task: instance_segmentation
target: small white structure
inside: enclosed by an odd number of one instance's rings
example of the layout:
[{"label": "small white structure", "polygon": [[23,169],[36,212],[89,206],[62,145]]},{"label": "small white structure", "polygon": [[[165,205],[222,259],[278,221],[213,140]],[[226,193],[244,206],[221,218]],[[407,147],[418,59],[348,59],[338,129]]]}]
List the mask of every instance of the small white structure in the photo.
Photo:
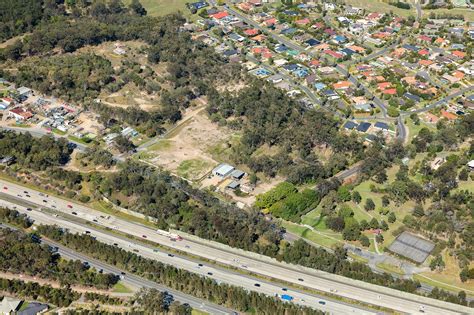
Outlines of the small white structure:
[{"label": "small white structure", "polygon": [[468,162],[468,166],[472,172],[474,169],[474,160],[470,160],[472,161]]}]

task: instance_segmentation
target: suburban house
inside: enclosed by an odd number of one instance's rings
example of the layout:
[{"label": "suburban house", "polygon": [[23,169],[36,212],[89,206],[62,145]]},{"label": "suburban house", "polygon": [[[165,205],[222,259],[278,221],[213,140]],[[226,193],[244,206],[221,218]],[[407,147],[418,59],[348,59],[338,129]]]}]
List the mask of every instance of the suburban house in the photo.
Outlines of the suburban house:
[{"label": "suburban house", "polygon": [[8,112],[8,117],[14,118],[15,120],[20,121],[24,121],[29,119],[34,116],[33,115],[30,111],[28,111],[21,107],[18,107],[13,109]]}]

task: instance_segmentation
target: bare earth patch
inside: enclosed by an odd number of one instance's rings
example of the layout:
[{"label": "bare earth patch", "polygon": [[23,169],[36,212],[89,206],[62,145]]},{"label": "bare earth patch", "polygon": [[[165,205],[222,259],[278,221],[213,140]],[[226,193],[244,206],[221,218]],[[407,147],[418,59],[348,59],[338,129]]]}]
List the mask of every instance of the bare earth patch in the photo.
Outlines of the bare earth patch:
[{"label": "bare earth patch", "polygon": [[198,180],[208,173],[212,168],[220,162],[213,159],[208,152],[209,148],[219,143],[226,141],[230,138],[231,133],[228,129],[220,127],[210,121],[204,109],[200,108],[191,110],[185,113],[182,123],[178,126],[168,135],[167,139],[162,140],[150,147],[148,152],[154,155],[150,160],[151,163],[161,166],[181,176],[191,180]]}]

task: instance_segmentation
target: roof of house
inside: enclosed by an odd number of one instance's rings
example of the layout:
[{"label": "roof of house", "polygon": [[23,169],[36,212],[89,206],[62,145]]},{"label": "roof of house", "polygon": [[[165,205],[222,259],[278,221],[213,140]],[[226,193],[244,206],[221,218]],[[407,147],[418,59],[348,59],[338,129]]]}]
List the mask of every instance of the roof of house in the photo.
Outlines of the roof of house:
[{"label": "roof of house", "polygon": [[228,188],[235,189],[239,187],[240,185],[240,183],[236,181],[233,181],[227,185]]},{"label": "roof of house", "polygon": [[348,121],[344,124],[343,128],[350,130],[354,129],[358,127],[358,125],[352,121]]},{"label": "roof of house", "polygon": [[389,130],[389,128],[388,124],[387,124],[383,122],[376,122],[374,126],[377,128],[387,130]]},{"label": "roof of house", "polygon": [[236,178],[240,178],[244,176],[245,174],[246,173],[240,170],[236,169],[231,173],[232,178],[233,177]]},{"label": "roof of house", "polygon": [[17,311],[22,302],[22,300],[20,300],[8,297],[4,297],[1,303],[0,304],[0,314],[9,314],[9,313]]},{"label": "roof of house", "polygon": [[221,164],[214,169],[213,172],[214,173],[225,176],[232,172],[235,168],[232,166],[228,164],[222,163],[224,164]]},{"label": "roof of house", "polygon": [[464,58],[466,55],[467,54],[463,52],[458,50],[456,50],[451,53],[451,54],[455,56],[460,58]]},{"label": "roof of house", "polygon": [[225,11],[221,11],[219,12],[218,12],[214,14],[213,14],[210,16],[216,19],[221,19],[228,16],[229,14]]},{"label": "roof of house", "polygon": [[320,44],[321,42],[315,39],[312,38],[308,40],[304,43],[306,43],[311,46],[314,46]]},{"label": "roof of house", "polygon": [[421,100],[422,99],[418,96],[407,92],[403,96],[408,99],[416,102],[420,102]]},{"label": "roof of house", "polygon": [[441,111],[441,115],[449,120],[453,120],[457,119],[457,115],[454,114],[443,110]]},{"label": "roof of house", "polygon": [[333,86],[334,89],[343,89],[347,88],[351,86],[351,83],[348,81],[339,81],[341,82],[334,83]]},{"label": "roof of house", "polygon": [[395,88],[390,88],[392,89],[386,89],[382,91],[383,94],[390,95],[395,95],[397,92]]},{"label": "roof of house", "polygon": [[366,122],[362,122],[357,128],[357,130],[361,132],[365,132],[370,128],[371,124],[371,123]]},{"label": "roof of house", "polygon": [[323,53],[324,53],[338,59],[344,57],[344,55],[343,54],[327,49],[329,50],[324,50]]},{"label": "roof of house", "polygon": [[260,32],[256,29],[248,29],[243,32],[248,36],[254,36],[258,34]]}]

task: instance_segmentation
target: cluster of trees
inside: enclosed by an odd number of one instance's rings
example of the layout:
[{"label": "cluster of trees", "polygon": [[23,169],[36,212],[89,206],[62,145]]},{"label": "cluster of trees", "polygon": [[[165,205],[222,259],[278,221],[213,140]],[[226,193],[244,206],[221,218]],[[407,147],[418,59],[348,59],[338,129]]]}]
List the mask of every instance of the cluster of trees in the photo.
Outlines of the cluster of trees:
[{"label": "cluster of trees", "polygon": [[9,224],[17,226],[23,228],[29,228],[33,223],[33,221],[25,214],[20,214],[18,211],[9,209],[9,208],[0,207],[0,215],[1,221]]},{"label": "cluster of trees", "polygon": [[[157,219],[161,228],[166,228],[171,225],[177,228],[204,238],[213,240],[237,247],[262,253],[270,253],[274,256],[278,249],[277,245],[281,238],[279,229],[270,225],[257,211],[246,212],[239,209],[235,206],[225,204],[207,192],[194,188],[184,181],[171,176],[154,168],[129,161],[122,166],[119,172],[107,174],[99,174],[91,179],[96,191],[105,196],[118,205],[141,213]],[[130,204],[119,201],[125,199],[134,200]],[[122,195],[129,198],[120,198]]]},{"label": "cluster of trees", "polygon": [[26,298],[31,298],[35,300],[39,299],[52,304],[62,307],[67,307],[74,301],[80,298],[81,294],[73,291],[69,288],[54,288],[49,285],[41,285],[35,282],[25,282],[21,280],[0,278],[0,291]]},{"label": "cluster of trees", "polygon": [[284,182],[276,186],[276,187],[265,193],[257,196],[255,206],[261,209],[268,209],[272,215],[295,222],[301,222],[301,215],[315,207],[316,207],[320,199],[318,193],[314,190],[308,189],[298,192],[297,188],[292,183]]},{"label": "cluster of trees", "polygon": [[35,138],[28,133],[23,134],[9,131],[0,131],[0,156],[5,157],[12,157],[19,166],[35,170],[45,170],[54,167],[64,165],[69,161],[71,153],[73,149],[68,144],[67,140],[63,139],[56,140],[52,137],[46,136],[39,138]]},{"label": "cluster of trees", "polygon": [[111,152],[110,151],[102,149],[100,146],[96,145],[86,148],[85,152],[77,154],[77,158],[80,162],[81,166],[85,167],[92,166],[102,166],[107,169],[108,169],[115,165],[116,163]]},{"label": "cluster of trees", "polygon": [[389,2],[389,4],[399,8],[407,10],[411,9],[411,5],[410,4],[406,2],[396,1],[393,1]]},{"label": "cluster of trees", "polygon": [[0,270],[4,272],[20,273],[58,281],[63,285],[76,284],[105,289],[112,287],[118,280],[116,276],[112,274],[101,274],[88,269],[81,261],[66,260],[62,260],[58,254],[53,254],[48,245],[42,245],[34,240],[36,239],[30,235],[8,229],[0,229],[0,247],[2,250],[0,253]]},{"label": "cluster of trees", "polygon": [[137,311],[144,311],[146,314],[151,313],[167,313],[183,315],[192,315],[192,309],[189,305],[185,304],[181,304],[177,301],[173,301],[173,296],[165,291],[159,291],[153,288],[141,288],[135,295],[133,299],[133,303],[139,307],[135,307]]},{"label": "cluster of trees", "polygon": [[102,57],[92,54],[80,54],[78,55],[70,55],[50,56],[46,58],[30,58],[22,62],[19,67],[17,72],[13,74],[6,72],[6,77],[20,85],[28,86],[45,94],[50,95],[70,101],[80,101],[86,98],[96,98],[104,86],[113,81],[113,70],[110,61]]},{"label": "cluster of trees", "polygon": [[[253,311],[260,314],[321,314],[321,312],[291,303],[285,303],[278,299],[254,292],[249,292],[242,288],[224,284],[219,284],[214,280],[150,259],[145,258],[112,245],[102,243],[87,235],[72,234],[53,226],[40,226],[37,232],[73,249],[109,263],[157,282],[197,297],[206,299],[214,303],[225,305],[240,311]],[[161,308],[163,299],[156,298],[150,301],[146,293],[137,300],[142,304],[150,304]]]},{"label": "cluster of trees", "polygon": [[[233,148],[232,158],[237,163],[246,164],[255,172],[262,172],[269,176],[274,176],[278,173],[286,175],[289,181],[296,184],[313,181],[331,176],[343,169],[352,162],[360,158],[363,152],[363,145],[355,135],[346,136],[339,132],[340,122],[329,113],[313,109],[305,109],[301,104],[290,98],[281,90],[268,83],[260,80],[251,81],[250,86],[235,93],[211,91],[208,95],[209,99],[208,112],[215,120],[234,118],[228,123],[231,128],[241,129],[243,134],[240,145]],[[255,151],[263,145],[277,146],[281,151],[274,155],[254,155]],[[334,153],[324,166],[319,160],[316,150],[331,148]]]},{"label": "cluster of trees", "polygon": [[60,15],[64,13],[64,9],[58,1],[48,0],[8,0],[0,2],[0,42],[1,42],[14,36],[33,30],[38,24],[54,15]]}]

